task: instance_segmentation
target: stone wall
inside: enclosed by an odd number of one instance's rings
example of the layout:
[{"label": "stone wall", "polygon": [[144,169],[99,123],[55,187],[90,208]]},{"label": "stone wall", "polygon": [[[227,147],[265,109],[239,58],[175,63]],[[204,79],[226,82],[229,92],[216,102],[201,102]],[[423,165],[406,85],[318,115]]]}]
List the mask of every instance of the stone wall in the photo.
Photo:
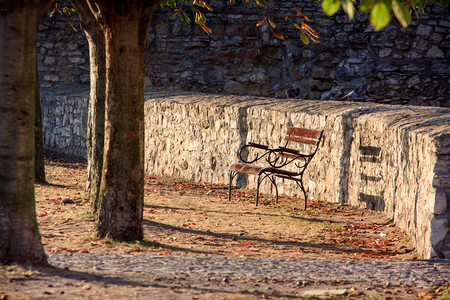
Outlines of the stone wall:
[{"label": "stone wall", "polygon": [[[420,256],[425,258],[440,257],[450,258],[450,237],[449,230],[450,208],[450,115],[450,109],[440,108],[419,108],[411,106],[394,106],[366,103],[265,98],[246,96],[226,96],[202,94],[162,94],[154,93],[146,95],[145,112],[145,169],[148,174],[169,175],[199,181],[228,183],[228,166],[238,161],[237,150],[250,140],[276,146],[281,143],[287,126],[326,130],[318,152],[310,164],[304,181],[310,197],[316,197],[332,202],[347,202],[353,205],[384,211],[400,227],[412,235]],[[42,97],[44,120],[44,138],[45,148],[73,155],[86,155],[85,143],[87,110],[87,96],[80,97],[46,96]],[[298,189],[292,181],[279,181],[279,191],[291,195],[299,194]],[[238,185],[242,186],[248,180],[250,188],[255,188],[255,176],[239,178]],[[265,185],[262,192],[270,192],[271,185]]]},{"label": "stone wall", "polygon": [[[208,23],[215,33],[207,35],[195,24],[189,25],[178,20],[171,20],[172,8],[158,9],[153,18],[147,54],[146,81],[146,90],[176,90],[278,97],[286,97],[285,91],[290,89],[291,97],[302,99],[339,99],[355,89],[350,100],[366,101],[395,104],[406,104],[450,107],[450,38],[450,17],[449,8],[444,9],[437,5],[429,8],[405,30],[394,20],[384,31],[376,32],[368,24],[367,17],[359,12],[353,21],[349,21],[343,12],[328,19],[321,10],[319,2],[294,1],[299,8],[312,19],[311,25],[321,35],[320,44],[303,45],[294,29],[279,21],[277,30],[286,34],[287,39],[283,41],[276,39],[267,26],[255,27],[256,23],[263,19],[262,9],[237,1],[235,5],[227,1],[216,1],[211,3],[215,12],[207,13]],[[45,93],[75,92],[80,89],[88,89],[89,80],[88,47],[83,33],[80,29],[76,13],[69,17],[56,14],[51,18],[45,16],[38,26],[38,56],[41,87]],[[278,5],[277,10],[282,14],[291,9],[291,1],[276,1],[270,5]],[[78,31],[72,30],[68,18]]]},{"label": "stone wall", "polygon": [[[37,40],[37,55],[40,90],[45,94],[66,95],[78,94],[80,90],[89,90],[89,83],[90,79],[89,70],[89,52],[86,38],[83,32],[80,28],[77,13],[70,16],[64,16],[56,12],[52,18],[48,14],[38,23]],[[77,32],[71,27],[71,23],[76,28]]]},{"label": "stone wall", "polygon": [[84,159],[87,157],[87,147],[86,143],[87,129],[88,95],[73,96],[51,95],[41,95],[41,101],[43,124],[43,137],[44,149]]}]

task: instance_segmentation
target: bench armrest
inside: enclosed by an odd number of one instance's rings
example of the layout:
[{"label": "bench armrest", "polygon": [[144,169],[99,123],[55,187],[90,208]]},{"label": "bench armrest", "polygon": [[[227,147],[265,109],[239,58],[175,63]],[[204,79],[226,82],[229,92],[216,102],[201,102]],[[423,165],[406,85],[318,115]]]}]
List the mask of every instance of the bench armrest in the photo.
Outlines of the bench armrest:
[{"label": "bench armrest", "polygon": [[252,147],[261,149],[266,150],[269,148],[267,145],[258,144],[258,143],[249,142],[249,144],[248,145]]},{"label": "bench armrest", "polygon": [[[271,149],[266,145],[250,142],[249,143],[243,146],[239,151],[239,156],[241,160],[245,163],[249,164],[253,163],[266,156],[267,156]],[[254,156],[250,157],[248,156],[248,152],[249,148],[255,148],[264,151],[256,151],[256,155],[255,153]]]},{"label": "bench armrest", "polygon": [[290,154],[295,154],[299,155],[301,153],[297,150],[284,147],[279,147],[278,149],[282,150],[281,151],[281,152],[292,153]]}]

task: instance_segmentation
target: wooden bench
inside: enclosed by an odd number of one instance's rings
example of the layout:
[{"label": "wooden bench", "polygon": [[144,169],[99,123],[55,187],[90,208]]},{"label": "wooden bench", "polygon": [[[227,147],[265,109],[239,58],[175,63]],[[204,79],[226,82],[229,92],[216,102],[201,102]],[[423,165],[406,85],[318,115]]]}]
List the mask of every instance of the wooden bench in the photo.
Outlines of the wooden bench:
[{"label": "wooden bench", "polygon": [[[323,135],[323,130],[313,130],[293,127],[289,127],[284,140],[287,142],[282,146],[272,149],[268,146],[251,142],[244,146],[239,151],[239,156],[242,162],[234,164],[230,167],[229,180],[229,200],[231,200],[232,181],[238,173],[242,173],[258,176],[256,195],[256,205],[258,205],[260,185],[267,177],[275,187],[276,197],[276,201],[278,204],[278,190],[276,182],[277,177],[295,181],[303,192],[305,201],[305,210],[307,206],[307,197],[303,182],[303,175],[309,163],[316,153]],[[254,163],[263,159],[266,161],[265,166],[257,166]],[[251,154],[249,159],[250,152],[256,152]]]}]

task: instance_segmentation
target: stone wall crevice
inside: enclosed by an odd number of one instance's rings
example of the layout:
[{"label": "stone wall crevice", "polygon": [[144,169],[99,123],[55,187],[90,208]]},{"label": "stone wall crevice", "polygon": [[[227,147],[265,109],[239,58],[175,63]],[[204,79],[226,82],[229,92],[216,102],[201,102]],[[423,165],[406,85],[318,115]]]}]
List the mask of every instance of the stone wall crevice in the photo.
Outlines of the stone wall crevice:
[{"label": "stone wall crevice", "polygon": [[[247,111],[248,107],[241,107],[238,111],[238,120],[237,125],[238,123],[239,141],[239,145],[236,152],[236,161],[242,162],[241,161],[239,154],[241,148],[246,145],[247,141],[248,132]],[[245,186],[248,181],[248,175],[243,173],[238,173],[236,177],[236,187],[240,188]],[[242,153],[242,158],[248,159],[248,152]]]}]

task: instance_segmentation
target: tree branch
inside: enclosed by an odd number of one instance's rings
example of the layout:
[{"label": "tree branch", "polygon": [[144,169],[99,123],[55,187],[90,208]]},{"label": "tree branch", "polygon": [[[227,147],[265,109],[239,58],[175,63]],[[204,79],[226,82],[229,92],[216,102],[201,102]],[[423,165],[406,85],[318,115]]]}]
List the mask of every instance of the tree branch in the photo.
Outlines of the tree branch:
[{"label": "tree branch", "polygon": [[40,19],[49,11],[51,7],[56,1],[57,0],[39,0],[38,3],[39,15],[39,19]]}]

